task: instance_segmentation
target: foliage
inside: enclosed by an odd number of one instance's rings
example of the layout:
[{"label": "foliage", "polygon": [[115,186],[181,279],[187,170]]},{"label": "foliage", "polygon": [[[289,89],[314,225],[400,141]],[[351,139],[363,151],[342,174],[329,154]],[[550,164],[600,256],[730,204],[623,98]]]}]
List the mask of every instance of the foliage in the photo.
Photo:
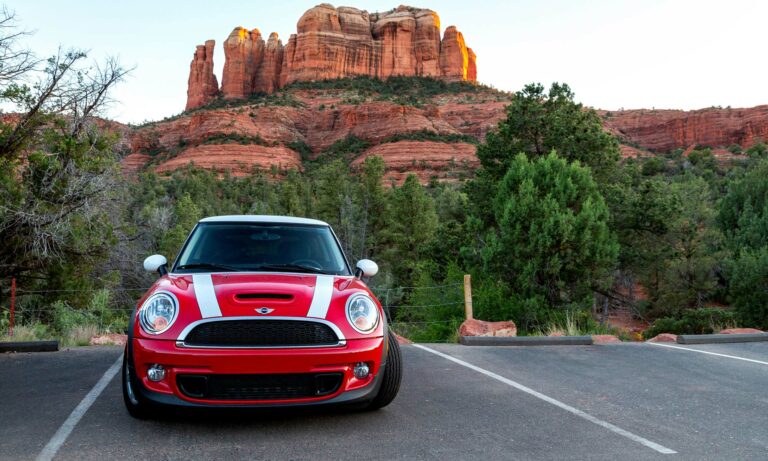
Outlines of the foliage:
[{"label": "foliage", "polygon": [[202,142],[202,144],[229,144],[233,143],[237,144],[246,145],[255,144],[265,146],[271,145],[259,135],[247,135],[235,133],[218,133],[207,137]]},{"label": "foliage", "polygon": [[18,43],[20,36],[8,11],[3,11],[0,23],[0,102],[15,107],[16,113],[0,122],[0,270],[3,276],[20,278],[20,282],[44,281],[53,285],[61,284],[64,277],[70,285],[96,283],[92,274],[93,265],[106,257],[113,242],[112,223],[109,217],[109,201],[117,183],[115,137],[97,123],[96,117],[109,101],[110,90],[125,77],[127,71],[111,58],[102,63],[85,64],[86,54],[79,50],[62,50],[48,59],[39,61]]},{"label": "foliage", "polygon": [[615,138],[603,130],[600,117],[594,110],[585,108],[574,100],[574,95],[567,85],[554,83],[546,94],[543,86],[539,84],[530,84],[516,94],[512,102],[506,109],[507,116],[499,123],[497,128],[486,135],[486,140],[478,148],[477,153],[481,166],[476,175],[476,179],[469,184],[470,197],[476,205],[477,215],[488,226],[493,219],[490,200],[494,193],[495,184],[501,180],[518,154],[523,153],[531,159],[549,155],[553,151],[569,161],[577,160],[583,165],[592,169],[594,177],[601,182],[612,175],[619,157],[619,145]]},{"label": "foliage", "polygon": [[661,333],[684,334],[708,334],[715,333],[725,328],[730,328],[736,325],[736,314],[732,311],[714,308],[702,308],[700,309],[692,309],[683,311],[678,317],[666,317],[657,319],[652,326],[645,330],[643,334],[646,339],[651,338]]},{"label": "foliage", "polygon": [[728,185],[727,192],[723,198],[719,208],[718,221],[726,236],[731,249],[735,252],[744,247],[754,249],[762,247],[768,240],[768,179],[768,160],[761,160],[752,168],[741,176],[733,179]]},{"label": "foliage", "polygon": [[510,286],[526,305],[537,304],[545,308],[588,307],[592,304],[592,293],[595,289],[604,288],[618,252],[618,245],[608,227],[609,212],[589,170],[577,162],[572,164],[553,153],[531,161],[522,153],[512,161],[507,173],[499,184],[494,202],[495,228],[488,235],[486,247],[483,251],[484,267]]},{"label": "foliage", "polygon": [[[221,95],[204,105],[184,112],[186,114],[207,110],[226,109],[248,106],[257,107],[283,106],[292,107],[302,107],[305,105],[284,90],[276,93],[267,95],[259,93],[244,99],[229,99],[225,98]],[[150,122],[141,126],[150,126],[153,122]],[[171,120],[174,118],[168,118],[163,121]]]},{"label": "foliage", "polygon": [[447,143],[460,143],[479,144],[476,138],[472,136],[458,133],[443,134],[425,129],[423,130],[396,134],[384,139],[381,143],[389,143],[407,140],[440,142]]},{"label": "foliage", "polygon": [[478,154],[484,173],[491,179],[500,180],[517,154],[524,153],[531,158],[546,156],[552,151],[570,161],[578,160],[581,164],[592,168],[598,178],[603,178],[612,171],[619,158],[619,147],[615,138],[603,130],[600,118],[594,110],[584,108],[581,104],[574,101],[574,95],[567,85],[554,83],[546,94],[543,86],[539,84],[530,84],[517,94],[506,110],[508,116],[498,124],[497,129],[488,133],[485,143],[479,147]]},{"label": "foliage", "polygon": [[339,140],[335,142],[321,153],[317,158],[309,162],[309,166],[320,165],[330,163],[337,160],[342,160],[345,164],[349,164],[355,159],[361,155],[370,146],[369,142],[353,135],[350,135],[345,138]]},{"label": "foliage", "polygon": [[755,250],[746,248],[742,250],[732,264],[732,273],[730,279],[731,286],[730,297],[743,324],[762,329],[768,329],[768,245]]}]

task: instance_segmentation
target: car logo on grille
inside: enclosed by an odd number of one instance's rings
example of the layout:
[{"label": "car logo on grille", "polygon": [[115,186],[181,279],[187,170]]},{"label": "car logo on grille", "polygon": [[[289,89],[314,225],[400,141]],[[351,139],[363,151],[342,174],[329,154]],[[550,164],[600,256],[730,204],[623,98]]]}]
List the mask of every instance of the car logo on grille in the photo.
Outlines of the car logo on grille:
[{"label": "car logo on grille", "polygon": [[260,314],[268,314],[274,311],[274,309],[266,307],[259,307],[261,308],[256,308],[255,311]]}]

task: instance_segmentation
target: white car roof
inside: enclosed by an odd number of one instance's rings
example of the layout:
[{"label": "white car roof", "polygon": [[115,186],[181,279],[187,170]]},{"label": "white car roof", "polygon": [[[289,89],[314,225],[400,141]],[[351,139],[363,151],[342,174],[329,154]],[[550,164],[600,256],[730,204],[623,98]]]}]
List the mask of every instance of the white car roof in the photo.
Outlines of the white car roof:
[{"label": "white car roof", "polygon": [[209,222],[244,222],[265,223],[286,224],[315,225],[330,226],[325,222],[312,219],[286,216],[266,215],[226,215],[224,216],[219,216],[207,217],[198,221],[202,223]]}]

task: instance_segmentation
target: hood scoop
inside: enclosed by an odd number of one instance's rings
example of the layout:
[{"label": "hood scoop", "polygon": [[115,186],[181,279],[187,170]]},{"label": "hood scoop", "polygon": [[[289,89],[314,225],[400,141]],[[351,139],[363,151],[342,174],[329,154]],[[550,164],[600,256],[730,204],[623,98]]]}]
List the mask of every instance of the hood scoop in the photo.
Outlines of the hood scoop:
[{"label": "hood scoop", "polygon": [[262,300],[285,301],[290,301],[295,297],[291,294],[285,293],[237,293],[234,298],[238,301],[255,301]]}]

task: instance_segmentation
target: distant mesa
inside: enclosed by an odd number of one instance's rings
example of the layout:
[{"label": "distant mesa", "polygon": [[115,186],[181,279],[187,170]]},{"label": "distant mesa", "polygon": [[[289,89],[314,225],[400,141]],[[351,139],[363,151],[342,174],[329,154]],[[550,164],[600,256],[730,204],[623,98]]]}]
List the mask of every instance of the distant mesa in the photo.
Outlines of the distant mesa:
[{"label": "distant mesa", "polygon": [[326,3],[307,10],[297,23],[297,33],[291,35],[285,47],[276,33],[270,34],[266,43],[258,29],[235,28],[223,43],[225,62],[220,89],[213,71],[213,53],[215,41],[211,40],[197,47],[190,68],[186,110],[203,106],[221,94],[225,99],[243,99],[255,94],[269,94],[293,82],[364,76],[384,79],[393,76],[417,76],[438,78],[450,81],[477,81],[476,55],[465,43],[463,35],[453,26],[446,27],[441,41],[439,16],[433,10],[402,6],[383,13],[371,13],[351,7],[336,8]]}]

